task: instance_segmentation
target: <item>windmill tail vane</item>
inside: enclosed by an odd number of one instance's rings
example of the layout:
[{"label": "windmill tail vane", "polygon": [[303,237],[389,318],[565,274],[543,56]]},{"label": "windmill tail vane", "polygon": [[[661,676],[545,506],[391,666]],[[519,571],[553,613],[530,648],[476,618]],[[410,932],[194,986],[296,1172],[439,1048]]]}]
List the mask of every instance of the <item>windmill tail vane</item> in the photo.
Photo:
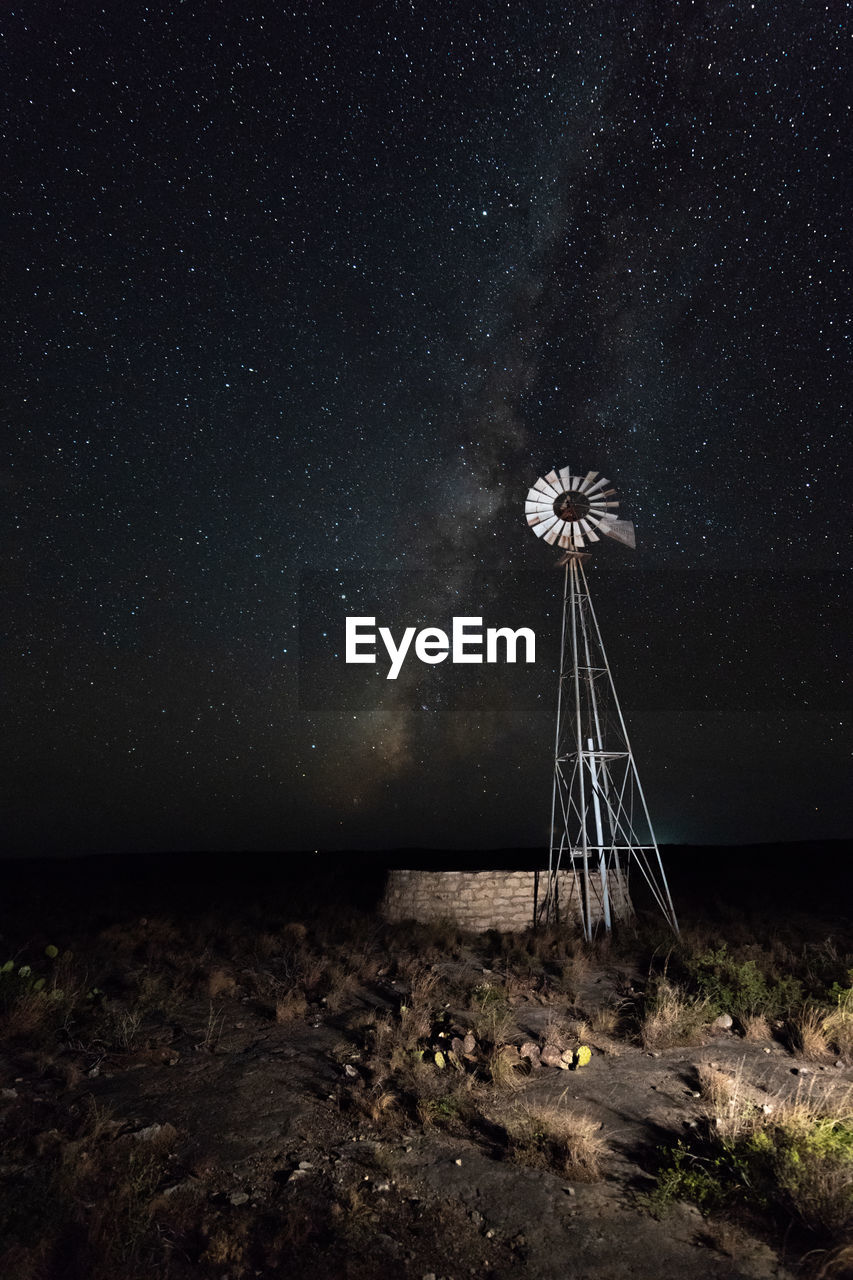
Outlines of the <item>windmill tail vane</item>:
[{"label": "windmill tail vane", "polygon": [[618,517],[619,501],[616,491],[596,470],[577,476],[566,467],[546,473],[527,493],[525,517],[535,536],[564,550],[564,583],[548,870],[544,894],[536,907],[537,919],[555,923],[572,916],[578,919],[587,939],[600,930],[610,931],[614,921],[634,914],[629,882],[633,872],[675,933],[679,927],[589,590],[584,564],[589,547],[606,537],[635,548],[634,523]]}]

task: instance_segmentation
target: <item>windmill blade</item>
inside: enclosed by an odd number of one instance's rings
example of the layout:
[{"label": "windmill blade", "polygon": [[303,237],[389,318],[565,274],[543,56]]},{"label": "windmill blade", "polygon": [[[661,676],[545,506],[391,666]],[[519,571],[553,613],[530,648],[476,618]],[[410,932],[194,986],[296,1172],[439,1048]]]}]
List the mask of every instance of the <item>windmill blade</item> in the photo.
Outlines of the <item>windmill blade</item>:
[{"label": "windmill blade", "polygon": [[533,531],[539,538],[559,522],[557,518],[553,513],[548,517],[546,517],[533,526]]},{"label": "windmill blade", "polygon": [[545,481],[559,491],[560,487],[560,478],[556,470],[551,470],[544,478]]},{"label": "windmill blade", "polygon": [[586,518],[580,522],[581,528],[587,538],[592,542],[599,541],[599,536],[595,531],[595,526]]},{"label": "windmill blade", "polygon": [[547,483],[544,479],[540,478],[535,483],[533,487],[541,493],[547,496],[550,496],[552,500],[559,495],[559,490]]},{"label": "windmill blade", "polygon": [[579,486],[582,492],[587,493],[594,480],[601,474],[597,471],[589,471],[584,477]]},{"label": "windmill blade", "polygon": [[526,501],[531,502],[536,502],[541,504],[547,501],[553,501],[553,498],[547,494],[536,488],[532,488],[527,492]]},{"label": "windmill blade", "polygon": [[558,475],[563,489],[567,490],[570,488],[572,479],[571,471],[570,467],[564,467],[559,470]]},{"label": "windmill blade", "polygon": [[572,536],[563,534],[558,540],[558,544],[561,548],[569,550],[573,548]]},{"label": "windmill blade", "polygon": [[[560,535],[559,528],[555,525],[544,535],[545,541],[551,545],[557,542]],[[561,527],[565,527],[563,522],[559,522]]]},{"label": "windmill blade", "polygon": [[543,500],[541,495],[537,495],[538,501],[527,500],[525,503],[525,512],[529,514],[532,513],[542,513],[553,510],[553,504]]},{"label": "windmill blade", "polygon": [[589,486],[585,491],[588,496],[599,491],[610,484],[609,480],[602,476],[599,480]]},{"label": "windmill blade", "polygon": [[601,532],[607,536],[611,537],[632,549],[636,548],[635,528],[632,521],[620,519],[615,517],[609,517],[601,526]]}]

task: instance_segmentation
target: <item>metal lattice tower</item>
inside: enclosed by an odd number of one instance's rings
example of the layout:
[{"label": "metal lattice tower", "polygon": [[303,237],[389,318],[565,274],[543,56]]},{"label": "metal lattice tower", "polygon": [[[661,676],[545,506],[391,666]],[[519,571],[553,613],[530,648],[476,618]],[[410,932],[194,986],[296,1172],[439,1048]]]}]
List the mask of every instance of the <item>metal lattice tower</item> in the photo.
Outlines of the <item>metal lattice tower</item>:
[{"label": "metal lattice tower", "polygon": [[584,545],[599,541],[601,533],[634,548],[633,523],[617,518],[618,499],[609,482],[594,471],[578,477],[565,467],[536,481],[525,502],[527,520],[536,535],[565,550],[562,622],[548,876],[537,917],[552,923],[576,911],[587,940],[600,928],[610,932],[614,916],[632,912],[628,878],[636,868],[671,928],[678,933],[677,919],[588,587],[584,561],[589,557]]}]

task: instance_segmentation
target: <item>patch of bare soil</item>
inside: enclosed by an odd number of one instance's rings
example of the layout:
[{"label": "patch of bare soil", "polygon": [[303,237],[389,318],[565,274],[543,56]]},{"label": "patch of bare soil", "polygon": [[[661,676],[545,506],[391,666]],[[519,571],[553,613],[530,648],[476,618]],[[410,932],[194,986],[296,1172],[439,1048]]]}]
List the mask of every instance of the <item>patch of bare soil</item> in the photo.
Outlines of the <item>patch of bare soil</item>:
[{"label": "patch of bare soil", "polygon": [[[200,1006],[177,1042],[186,1048],[175,1066],[146,1064],[119,1072],[105,1068],[75,1093],[76,1102],[92,1097],[137,1133],[154,1136],[157,1126],[172,1125],[183,1137],[174,1155],[174,1182],[164,1190],[206,1200],[224,1220],[226,1236],[251,1241],[260,1222],[270,1231],[285,1223],[285,1240],[277,1245],[277,1264],[296,1263],[316,1277],[493,1275],[542,1280],[603,1280],[619,1275],[655,1280],[665,1276],[770,1278],[790,1275],[772,1248],[739,1226],[708,1223],[694,1206],[677,1205],[658,1218],[641,1201],[652,1182],[638,1161],[698,1121],[697,1070],[700,1061],[718,1061],[735,1068],[744,1060],[744,1046],[723,1035],[698,1051],[669,1050],[653,1057],[629,1045],[616,1055],[595,1050],[589,1066],[575,1071],[539,1069],[512,1098],[513,1107],[538,1100],[577,1104],[600,1124],[609,1150],[601,1183],[574,1182],[550,1170],[525,1168],[507,1160],[501,1139],[404,1128],[379,1135],[375,1124],[352,1108],[354,1058],[339,1030],[323,1021],[272,1027],[238,1004],[229,1010],[231,1024],[213,1050],[195,1048],[206,1011]],[[750,1075],[769,1096],[788,1085],[791,1059],[778,1047],[768,1055],[750,1045]],[[252,1246],[225,1260],[239,1274],[251,1274]],[[517,1018],[530,1029],[543,1020],[539,1008]],[[263,1244],[254,1259],[264,1275]],[[210,1257],[206,1274],[221,1274]]]}]

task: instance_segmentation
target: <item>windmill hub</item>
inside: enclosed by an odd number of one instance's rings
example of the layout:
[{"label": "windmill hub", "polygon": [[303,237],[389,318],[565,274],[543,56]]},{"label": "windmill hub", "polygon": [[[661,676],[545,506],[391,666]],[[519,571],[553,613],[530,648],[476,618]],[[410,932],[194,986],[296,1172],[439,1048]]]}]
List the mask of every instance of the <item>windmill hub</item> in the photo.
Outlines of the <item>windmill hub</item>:
[{"label": "windmill hub", "polygon": [[553,502],[553,510],[556,516],[564,521],[578,522],[586,517],[589,513],[591,504],[589,499],[583,494],[579,492],[564,492]]}]

